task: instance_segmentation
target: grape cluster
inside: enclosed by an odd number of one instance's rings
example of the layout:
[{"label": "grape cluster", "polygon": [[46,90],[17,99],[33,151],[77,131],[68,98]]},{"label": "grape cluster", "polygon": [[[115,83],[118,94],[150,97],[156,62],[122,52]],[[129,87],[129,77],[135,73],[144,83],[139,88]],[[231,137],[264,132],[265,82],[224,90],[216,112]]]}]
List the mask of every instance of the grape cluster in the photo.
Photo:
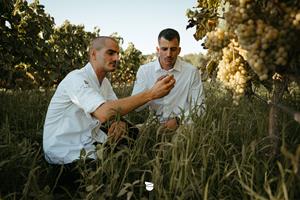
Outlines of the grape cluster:
[{"label": "grape cluster", "polygon": [[205,46],[208,50],[208,56],[213,60],[217,62],[222,59],[222,49],[228,45],[231,37],[228,32],[223,29],[219,28],[216,28],[216,29],[207,33],[206,36],[205,42],[204,44]]},{"label": "grape cluster", "polygon": [[209,50],[218,51],[224,47],[225,47],[229,44],[230,40],[230,37],[228,32],[220,28],[217,28],[213,31],[209,32],[206,34],[205,47],[211,49]]},{"label": "grape cluster", "polygon": [[[229,29],[234,33],[241,48],[247,52],[244,57],[254,71],[258,76],[260,80],[265,80],[269,78],[269,74],[278,71],[283,71],[288,63],[288,53],[291,48],[287,42],[288,38],[293,38],[289,31],[290,27],[294,25],[295,27],[299,26],[300,15],[299,8],[292,6],[288,6],[283,3],[279,4],[276,0],[267,1],[267,6],[263,7],[257,7],[259,6],[255,0],[239,0],[237,4],[232,4],[225,16]],[[278,15],[284,12],[284,17],[281,19]],[[265,17],[267,15],[269,19]]]},{"label": "grape cluster", "polygon": [[250,19],[244,24],[239,24],[236,28],[235,33],[238,39],[240,46],[247,51],[245,58],[254,71],[258,76],[260,80],[264,80],[268,78],[268,74],[269,70],[274,70],[276,66],[274,65],[285,65],[287,55],[284,47],[276,48],[279,33],[277,29],[271,26],[266,24],[262,19],[254,20]]},{"label": "grape cluster", "polygon": [[233,91],[233,103],[237,105],[240,99],[243,95],[244,95],[248,80],[252,79],[251,78],[248,73],[247,70],[246,66],[247,64],[243,58],[239,53],[237,49],[238,48],[237,43],[232,42],[225,48],[223,48],[223,54],[222,59],[219,63],[217,75],[217,78],[222,82],[225,87]]},{"label": "grape cluster", "polygon": [[296,74],[295,78],[299,76],[299,72],[300,52],[299,48],[300,42],[300,0],[289,1],[271,0],[260,1],[254,0],[226,0],[230,5],[224,12],[224,26],[218,26],[214,31],[208,32],[206,36],[205,47],[208,48],[208,55],[215,63],[219,63],[218,68],[217,77],[225,86],[233,91],[235,104],[244,93],[246,86],[250,83],[250,79],[263,81],[269,79],[274,79],[274,74],[285,75],[290,76]]},{"label": "grape cluster", "polygon": [[[300,28],[300,5],[295,6],[295,5],[292,6],[282,2],[278,6],[282,11],[283,15],[283,19],[281,22],[282,27],[286,29],[293,27],[294,28],[299,30]],[[273,5],[268,6],[269,11],[270,10],[274,10],[275,9],[270,7]],[[298,4],[300,4],[299,2]]]},{"label": "grape cluster", "polygon": [[293,26],[295,26],[296,29],[300,29],[300,10],[298,10],[297,13],[292,13],[291,17]]}]

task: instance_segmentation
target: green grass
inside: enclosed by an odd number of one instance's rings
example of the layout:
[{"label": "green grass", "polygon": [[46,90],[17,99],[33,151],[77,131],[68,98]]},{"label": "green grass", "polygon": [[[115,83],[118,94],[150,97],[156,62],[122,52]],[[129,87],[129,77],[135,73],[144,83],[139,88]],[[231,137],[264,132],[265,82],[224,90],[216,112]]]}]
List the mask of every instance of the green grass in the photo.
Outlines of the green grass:
[{"label": "green grass", "polygon": [[[140,113],[133,112],[127,117],[132,121],[138,123],[144,120],[149,120],[142,128],[140,136],[131,148],[125,148],[115,153],[109,148],[105,148],[101,145],[97,146],[98,159],[96,163],[96,169],[87,168],[83,163],[78,163],[83,175],[81,189],[77,191],[70,191],[60,194],[60,199],[198,199],[300,199],[299,165],[300,149],[299,142],[300,125],[293,121],[291,117],[284,114],[280,115],[281,139],[281,153],[276,157],[270,155],[271,142],[267,135],[268,119],[268,106],[255,99],[241,101],[239,106],[233,106],[231,98],[226,94],[218,90],[212,85],[205,85],[207,109],[205,116],[195,118],[195,126],[182,126],[176,131],[165,131],[147,118],[147,111]],[[58,199],[53,193],[53,184],[55,180],[50,168],[43,159],[42,144],[42,129],[46,111],[52,92],[41,92],[37,91],[23,92],[1,92],[0,96],[1,112],[0,147],[1,151],[0,170],[0,199]],[[295,95],[286,99],[287,105],[292,105],[299,109],[299,96]],[[144,180],[154,182],[154,189],[151,193],[145,190]],[[127,96],[132,88],[117,89],[118,96]]]}]

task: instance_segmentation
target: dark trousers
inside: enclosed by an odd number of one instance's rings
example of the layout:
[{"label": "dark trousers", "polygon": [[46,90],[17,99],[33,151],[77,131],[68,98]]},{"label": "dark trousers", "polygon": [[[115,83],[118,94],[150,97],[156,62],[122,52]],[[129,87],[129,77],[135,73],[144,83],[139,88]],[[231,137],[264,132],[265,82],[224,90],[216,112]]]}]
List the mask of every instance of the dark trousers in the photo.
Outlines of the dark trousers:
[{"label": "dark trousers", "polygon": [[80,185],[80,181],[81,177],[80,172],[78,168],[77,161],[72,163],[62,165],[56,164],[51,164],[50,166],[53,185],[54,193],[63,193],[67,191],[69,192],[73,192],[77,191]]}]

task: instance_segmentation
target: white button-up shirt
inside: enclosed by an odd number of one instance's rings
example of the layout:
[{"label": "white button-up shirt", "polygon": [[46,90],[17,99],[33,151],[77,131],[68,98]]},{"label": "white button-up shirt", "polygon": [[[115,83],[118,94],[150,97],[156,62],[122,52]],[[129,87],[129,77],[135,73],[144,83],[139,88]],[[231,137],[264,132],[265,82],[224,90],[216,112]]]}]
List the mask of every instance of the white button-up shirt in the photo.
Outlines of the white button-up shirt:
[{"label": "white button-up shirt", "polygon": [[[117,99],[110,83],[106,78],[102,81],[101,86],[95,73],[90,63],[81,69],[72,71],[62,80],[50,102],[45,120],[43,138],[43,147],[46,159],[49,163],[58,164],[65,164],[70,163],[79,158],[81,149],[85,149],[87,153],[94,152],[95,150],[94,142],[105,142],[107,138],[107,134],[100,130],[101,122],[91,115],[100,105],[109,100],[113,100]],[[95,159],[95,155],[91,153],[90,157]]]},{"label": "white button-up shirt", "polygon": [[[175,86],[168,95],[162,98],[154,100],[146,104],[150,106],[150,110],[154,110],[156,114],[159,118],[161,122],[173,117],[178,116],[178,117],[185,116],[186,122],[190,121],[188,118],[191,112],[196,112],[198,115],[203,112],[205,107],[204,102],[204,93],[200,74],[198,69],[192,65],[178,58],[173,68],[169,70],[162,69],[158,60],[156,60],[141,66],[138,71],[132,94],[133,95],[141,92],[152,87],[160,76],[168,74],[173,74],[176,81]],[[137,109],[140,110],[145,107],[145,105]]]}]

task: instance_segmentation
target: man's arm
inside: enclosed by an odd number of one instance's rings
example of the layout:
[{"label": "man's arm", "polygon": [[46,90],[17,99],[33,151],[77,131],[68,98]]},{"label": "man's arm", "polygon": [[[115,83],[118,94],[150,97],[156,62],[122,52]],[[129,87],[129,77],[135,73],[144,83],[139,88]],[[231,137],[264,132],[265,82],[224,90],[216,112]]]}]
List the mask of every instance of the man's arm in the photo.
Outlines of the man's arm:
[{"label": "man's arm", "polygon": [[106,102],[98,107],[92,114],[95,117],[103,123],[105,122],[117,114],[124,115],[135,109],[140,106],[152,100],[160,98],[168,94],[173,87],[174,87],[175,81],[174,77],[172,76],[167,76],[161,80],[156,82],[156,84],[150,89],[135,95],[116,100]]}]

